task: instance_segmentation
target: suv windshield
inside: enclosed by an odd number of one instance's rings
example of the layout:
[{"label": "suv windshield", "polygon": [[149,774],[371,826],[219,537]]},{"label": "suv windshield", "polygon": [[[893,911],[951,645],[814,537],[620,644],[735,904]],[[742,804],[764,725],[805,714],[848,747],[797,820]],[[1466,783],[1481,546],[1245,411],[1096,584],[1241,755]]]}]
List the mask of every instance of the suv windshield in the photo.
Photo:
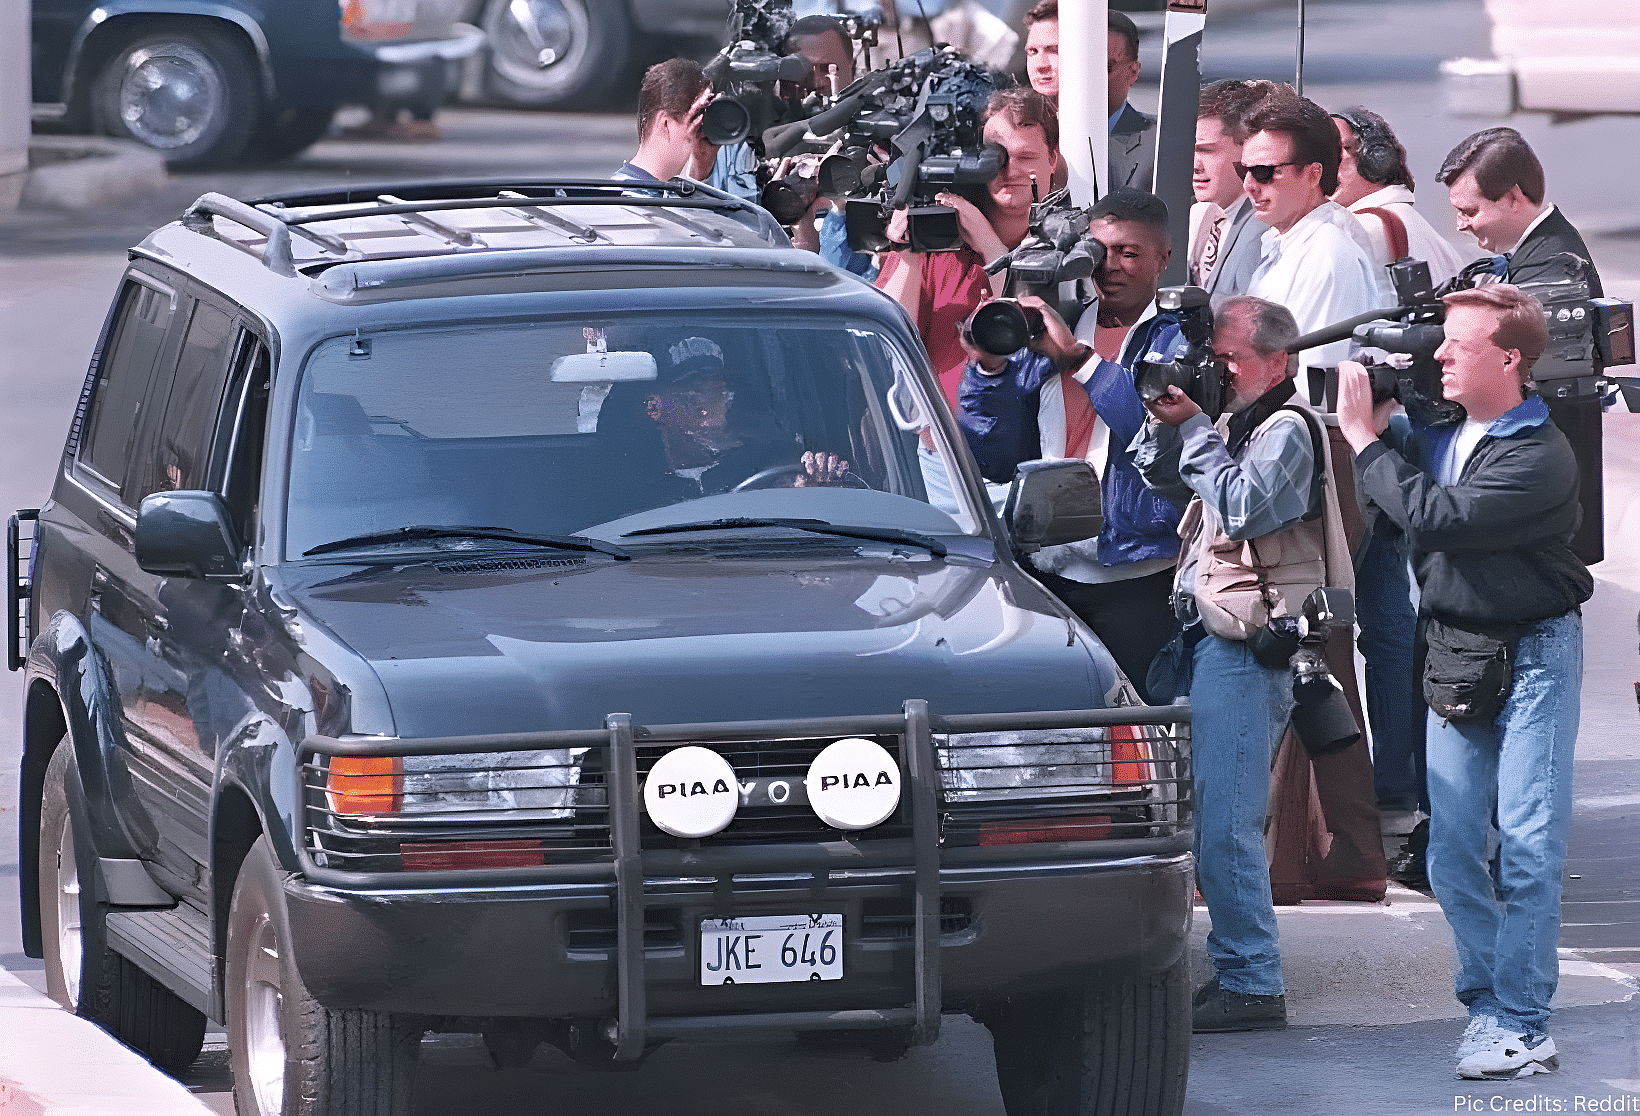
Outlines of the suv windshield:
[{"label": "suv windshield", "polygon": [[936,534],[970,533],[979,529],[964,498],[956,494],[943,441],[928,426],[928,406],[901,349],[875,329],[838,319],[734,318],[635,313],[589,319],[471,325],[343,336],[320,343],[310,355],[300,388],[290,463],[285,552],[292,560],[315,548],[412,526],[469,525],[542,535],[589,536],[630,545],[652,541],[623,535],[648,528],[728,519],[781,518]]}]

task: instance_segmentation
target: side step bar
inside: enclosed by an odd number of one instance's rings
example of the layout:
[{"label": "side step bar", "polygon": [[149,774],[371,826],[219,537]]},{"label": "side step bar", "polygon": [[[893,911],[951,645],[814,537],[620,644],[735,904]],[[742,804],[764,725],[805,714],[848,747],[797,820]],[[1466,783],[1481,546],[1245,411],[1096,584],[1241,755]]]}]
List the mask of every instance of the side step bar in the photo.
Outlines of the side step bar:
[{"label": "side step bar", "polygon": [[208,916],[180,902],[173,910],[111,913],[105,918],[109,948],[129,959],[178,996],[207,1015],[212,1016],[213,955]]}]

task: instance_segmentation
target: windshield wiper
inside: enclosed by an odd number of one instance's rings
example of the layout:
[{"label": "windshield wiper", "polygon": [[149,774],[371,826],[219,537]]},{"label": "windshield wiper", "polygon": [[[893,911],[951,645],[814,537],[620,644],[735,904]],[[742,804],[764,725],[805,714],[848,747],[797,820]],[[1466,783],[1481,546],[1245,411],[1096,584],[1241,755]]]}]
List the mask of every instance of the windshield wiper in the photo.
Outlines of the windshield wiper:
[{"label": "windshield wiper", "polygon": [[521,533],[505,527],[450,525],[419,525],[398,528],[393,530],[360,535],[318,545],[303,552],[304,557],[363,547],[446,538],[487,539],[528,544],[565,550],[602,553],[619,560],[631,560],[631,555],[618,546],[584,536]]},{"label": "windshield wiper", "polygon": [[875,541],[905,543],[923,548],[939,558],[947,557],[947,546],[937,539],[923,534],[897,529],[834,525],[825,520],[804,518],[766,518],[737,517],[705,521],[673,524],[624,532],[622,538],[673,533],[767,527],[791,529],[826,535]]}]

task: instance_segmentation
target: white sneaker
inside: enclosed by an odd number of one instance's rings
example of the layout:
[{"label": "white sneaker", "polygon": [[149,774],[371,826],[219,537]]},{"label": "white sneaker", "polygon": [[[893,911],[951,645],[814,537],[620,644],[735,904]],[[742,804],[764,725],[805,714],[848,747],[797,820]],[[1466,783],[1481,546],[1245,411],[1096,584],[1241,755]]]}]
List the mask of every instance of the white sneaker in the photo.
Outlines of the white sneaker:
[{"label": "white sneaker", "polygon": [[1553,1039],[1547,1035],[1529,1035],[1513,1032],[1500,1027],[1479,1050],[1460,1060],[1457,1067],[1458,1076],[1467,1079],[1502,1079],[1523,1077],[1558,1069],[1557,1051]]},{"label": "white sneaker", "polygon": [[1463,1060],[1487,1047],[1503,1031],[1496,1018],[1488,1014],[1478,1014],[1470,1018],[1461,1038],[1456,1054],[1458,1060]]}]

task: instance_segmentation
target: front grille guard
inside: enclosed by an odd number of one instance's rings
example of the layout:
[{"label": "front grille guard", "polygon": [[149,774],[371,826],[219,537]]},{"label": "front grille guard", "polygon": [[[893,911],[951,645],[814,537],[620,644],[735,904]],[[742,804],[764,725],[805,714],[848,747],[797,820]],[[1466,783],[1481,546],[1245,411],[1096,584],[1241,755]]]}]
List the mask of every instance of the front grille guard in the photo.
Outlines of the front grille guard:
[{"label": "front grille guard", "polygon": [[[607,749],[606,794],[612,856],[592,861],[472,870],[365,872],[342,871],[317,863],[305,837],[295,842],[302,871],[313,884],[346,888],[462,887],[551,882],[615,883],[617,1014],[604,1025],[618,1061],[637,1060],[648,1041],[735,1027],[823,1029],[910,1028],[913,1044],[926,1045],[938,1038],[941,1010],[940,915],[940,816],[942,780],[934,736],[1127,725],[1159,726],[1182,742],[1192,716],[1188,705],[1063,711],[932,716],[925,700],[906,700],[902,714],[655,726],[634,726],[629,714],[608,714],[605,729],[417,739],[309,736],[301,745],[298,760],[305,765],[311,757],[412,757],[536,750]],[[644,975],[645,867],[690,875],[687,856],[643,849],[640,831],[639,744],[898,735],[911,839],[876,842],[869,852],[838,853],[835,842],[735,849],[745,871],[813,871],[819,884],[831,868],[898,867],[909,851],[912,862],[914,976],[910,1008],[649,1018]],[[1188,758],[1182,747],[1167,760],[1169,777],[1151,776],[1179,788],[1177,804],[1188,802]]]}]

